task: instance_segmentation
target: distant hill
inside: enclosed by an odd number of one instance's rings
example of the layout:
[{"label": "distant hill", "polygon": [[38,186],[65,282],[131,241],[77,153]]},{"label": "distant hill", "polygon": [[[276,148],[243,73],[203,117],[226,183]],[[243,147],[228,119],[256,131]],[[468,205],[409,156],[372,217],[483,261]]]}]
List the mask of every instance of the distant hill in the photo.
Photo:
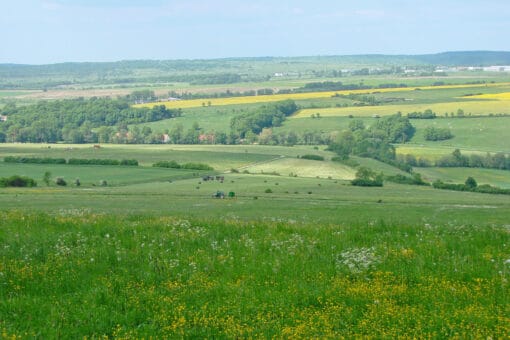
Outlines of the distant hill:
[{"label": "distant hill", "polygon": [[462,52],[445,52],[436,54],[420,55],[412,57],[427,64],[449,66],[485,66],[506,65],[510,65],[510,52],[499,51],[466,51]]},{"label": "distant hill", "polygon": [[0,89],[34,88],[38,89],[42,88],[81,84],[108,84],[127,85],[137,83],[158,83],[181,82],[219,84],[237,83],[244,81],[263,81],[278,73],[301,75],[307,77],[324,76],[324,72],[344,70],[357,70],[365,68],[376,68],[426,66],[479,66],[510,65],[510,52],[482,51],[466,51],[419,55],[357,55],[335,56],[233,58],[194,60],[137,60],[110,62],[72,62],[42,65],[0,64]]}]

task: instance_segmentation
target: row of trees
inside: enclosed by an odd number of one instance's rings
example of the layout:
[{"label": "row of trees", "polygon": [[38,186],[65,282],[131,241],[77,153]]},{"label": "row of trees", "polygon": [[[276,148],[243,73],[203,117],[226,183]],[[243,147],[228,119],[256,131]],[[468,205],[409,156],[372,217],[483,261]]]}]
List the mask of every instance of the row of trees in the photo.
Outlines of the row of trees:
[{"label": "row of trees", "polygon": [[461,167],[484,168],[500,169],[505,170],[510,170],[510,157],[504,153],[500,153],[492,154],[488,153],[484,155],[477,154],[463,155],[459,149],[455,149],[450,155],[443,156],[436,161],[435,165],[439,167]]},{"label": "row of trees", "polygon": [[455,149],[451,154],[442,157],[433,162],[424,158],[417,158],[413,155],[409,154],[403,155],[398,155],[397,161],[413,167],[429,167],[433,166],[442,167],[460,167],[481,168],[485,168],[505,170],[510,170],[510,157],[508,154],[500,153],[490,154],[492,153],[463,155],[459,149]]},{"label": "row of trees", "polygon": [[453,184],[451,183],[445,183],[440,180],[436,180],[436,181],[432,183],[433,187],[437,189],[442,189],[460,191],[466,191],[482,193],[495,194],[499,194],[510,195],[510,189],[504,189],[499,187],[488,185],[489,184],[478,185],[477,181],[472,177],[468,177],[464,183]]}]

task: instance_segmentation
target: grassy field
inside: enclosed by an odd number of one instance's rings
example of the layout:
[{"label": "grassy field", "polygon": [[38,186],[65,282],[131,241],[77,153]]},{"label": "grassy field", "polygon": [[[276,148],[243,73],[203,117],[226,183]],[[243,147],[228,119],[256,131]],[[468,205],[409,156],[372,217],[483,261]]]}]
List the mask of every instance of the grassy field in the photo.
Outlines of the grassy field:
[{"label": "grassy field", "polygon": [[[357,168],[331,161],[333,154],[321,146],[206,145],[103,145],[97,150],[91,145],[1,143],[0,148],[0,177],[25,174],[39,182],[35,188],[0,188],[0,339],[107,338],[132,339],[166,338],[387,339],[506,339],[510,333],[510,196],[444,190],[385,182],[383,187],[358,187],[350,185]],[[0,91],[0,108],[11,100],[21,106],[43,100],[98,96],[124,96],[138,89],[151,89],[165,97],[169,91],[198,93],[297,88],[316,81],[340,81],[345,84],[407,84],[401,88],[175,101],[151,104],[183,109],[183,117],[143,124],[160,133],[181,123],[187,130],[196,121],[204,131],[229,131],[231,118],[270,102],[293,98],[303,109],[272,132],[339,131],[347,129],[353,115],[369,126],[378,121],[373,116],[433,109],[440,116],[463,109],[466,114],[510,113],[510,79],[507,73],[464,72],[438,77],[379,75],[324,78],[315,76],[315,71],[370,67],[371,60],[344,59],[342,68],[334,57],[280,59],[193,61],[183,70],[172,69],[172,62],[163,63],[164,68],[135,68],[130,76],[134,83],[115,83],[116,73],[100,78],[93,74],[77,76],[71,83],[65,74],[7,79],[3,83],[21,84],[32,90]],[[509,152],[508,116],[461,119],[411,120],[417,131],[410,143],[396,146],[397,152],[434,160],[460,147],[462,153]],[[510,171],[463,168],[415,168],[426,180],[462,183],[471,175],[480,183],[510,188]],[[139,167],[20,164],[3,163],[4,156],[118,159],[137,159]],[[210,71],[256,75],[266,81],[216,85],[203,85],[163,81],[162,75],[193,75]],[[151,167],[156,161],[208,163],[215,171],[180,170]],[[352,162],[388,175],[407,174],[396,168],[372,159],[352,157]],[[427,126],[450,128],[455,138],[439,142],[425,142],[423,133]],[[356,106],[359,100],[339,97],[335,94],[369,94],[382,104],[378,106]],[[308,153],[325,157],[325,162],[297,158]],[[204,181],[203,175],[222,174],[224,181]],[[233,193],[235,198],[213,199],[216,192]],[[69,184],[63,188],[54,183],[55,177],[64,177]],[[70,85],[44,87],[47,82],[67,81]],[[47,186],[42,180],[45,172],[50,171],[52,182]],[[82,186],[73,185],[78,177]]]},{"label": "grassy field", "polygon": [[0,222],[1,250],[0,330],[3,338],[100,338],[182,338],[366,338],[422,338],[505,338],[510,332],[508,281],[509,236],[507,228],[494,226],[439,225],[435,224],[401,225],[374,224],[334,225],[315,223],[308,225],[277,222],[247,223],[166,217],[118,216],[63,211],[55,215],[2,212]]},{"label": "grassy field", "polygon": [[119,166],[102,166],[86,165],[88,166],[64,165],[28,164],[23,165],[0,162],[0,177],[8,177],[15,174],[22,176],[27,176],[36,180],[40,186],[44,186],[42,179],[45,172],[50,171],[52,179],[62,177],[70,186],[74,185],[75,180],[79,178],[81,186],[88,187],[99,185],[102,180],[106,181],[108,185],[116,186],[139,183],[159,181],[169,181],[186,178],[195,177],[199,171],[191,170],[184,170],[157,168],[150,168]]},{"label": "grassy field", "polygon": [[[124,159],[137,159],[141,165],[149,166],[158,161],[164,160],[168,161],[174,160],[180,163],[196,162],[205,163],[220,171],[224,171],[233,167],[243,166],[258,162],[270,160],[280,156],[279,152],[291,148],[284,148],[276,149],[266,148],[264,152],[260,153],[261,148],[249,148],[234,146],[217,146],[211,145],[197,146],[175,145],[104,145],[99,149],[95,149],[90,145],[70,145],[64,144],[52,145],[30,144],[0,144],[0,157],[11,156],[70,158]],[[290,155],[298,151],[291,150]]]},{"label": "grassy field", "polygon": [[468,176],[474,177],[478,184],[489,184],[498,186],[504,188],[510,188],[510,171],[506,170],[487,169],[469,168],[416,168],[415,171],[421,173],[426,180],[433,181],[439,179],[445,182],[460,183],[464,183]]},{"label": "grassy field", "polygon": [[[26,174],[40,180],[36,188],[1,188],[0,193],[0,329],[1,338],[198,338],[411,338],[504,338],[510,331],[508,280],[510,276],[510,235],[507,228],[510,217],[510,196],[453,191],[388,183],[380,188],[366,188],[349,185],[354,169],[328,160],[332,153],[310,147],[230,146],[129,146],[107,146],[96,151],[90,146],[56,145],[48,146],[5,144],[0,155],[26,155],[43,157],[138,158],[145,166],[133,167],[12,164],[0,163],[0,175]],[[211,163],[226,171],[235,165],[241,173],[224,173],[224,181],[204,181],[198,172],[151,168],[151,162],[170,159]],[[48,169],[54,176],[79,177],[84,186],[45,186],[40,179]],[[456,181],[468,174],[466,169],[418,169],[429,179],[439,176]],[[506,172],[468,169],[481,185],[487,179],[504,186]],[[357,163],[390,174],[400,171],[371,159],[354,158]],[[312,161],[296,158],[307,153],[323,155],[327,161]],[[235,192],[235,198],[217,199],[211,197],[216,191]],[[107,178],[107,188],[91,184]],[[280,176],[266,173],[280,171]]]},{"label": "grassy field", "polygon": [[355,176],[355,170],[350,167],[338,163],[323,161],[317,161],[302,159],[286,158],[282,158],[273,161],[247,167],[243,168],[251,173],[268,173],[275,172],[283,176],[292,175],[303,177],[316,177],[327,178],[329,177],[337,179],[352,180]]},{"label": "grassy field", "polygon": [[[439,119],[429,120],[412,120],[411,123],[415,126],[417,131],[411,142],[422,146],[439,147],[454,147],[462,149],[477,151],[506,152],[510,152],[510,145],[507,140],[506,136],[510,137],[510,133],[508,128],[510,125],[510,117],[494,117],[492,118]],[[455,137],[449,140],[433,142],[424,140],[424,132],[426,127],[448,128]]]}]

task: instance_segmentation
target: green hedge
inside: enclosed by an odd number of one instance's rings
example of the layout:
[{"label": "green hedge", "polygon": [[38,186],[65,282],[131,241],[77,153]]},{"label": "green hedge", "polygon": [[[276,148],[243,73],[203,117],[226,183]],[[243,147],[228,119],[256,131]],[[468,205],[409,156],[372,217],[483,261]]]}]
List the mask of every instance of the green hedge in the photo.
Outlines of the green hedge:
[{"label": "green hedge", "polygon": [[320,161],[324,161],[324,157],[319,155],[310,154],[306,154],[300,157],[302,159],[315,160]]},{"label": "green hedge", "polygon": [[210,171],[215,169],[210,166],[206,164],[200,163],[190,163],[180,164],[173,160],[169,161],[161,161],[157,162],[152,165],[154,167],[172,168],[179,169],[201,170],[203,170]]},{"label": "green hedge", "polygon": [[0,178],[0,187],[33,187],[37,186],[37,184],[35,180],[31,178],[23,176],[13,175],[13,176],[6,178]]},{"label": "green hedge", "polygon": [[43,158],[27,157],[23,157],[8,156],[4,157],[4,162],[9,163],[22,163],[43,164],[66,164],[66,159],[62,158]]}]

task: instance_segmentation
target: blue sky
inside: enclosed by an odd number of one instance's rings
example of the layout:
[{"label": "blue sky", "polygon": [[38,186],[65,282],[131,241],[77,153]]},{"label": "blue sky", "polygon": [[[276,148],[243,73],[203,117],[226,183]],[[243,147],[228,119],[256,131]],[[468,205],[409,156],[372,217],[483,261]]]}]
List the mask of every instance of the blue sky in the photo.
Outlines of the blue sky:
[{"label": "blue sky", "polygon": [[5,0],[0,7],[0,63],[22,63],[39,64],[72,61],[110,61],[136,59],[188,59],[263,56],[299,56],[361,54],[417,54],[464,50],[510,50],[508,35],[510,31],[510,0],[427,0],[369,0],[347,1],[317,0],[313,1],[267,0],[242,1],[228,0],[101,0]]}]

